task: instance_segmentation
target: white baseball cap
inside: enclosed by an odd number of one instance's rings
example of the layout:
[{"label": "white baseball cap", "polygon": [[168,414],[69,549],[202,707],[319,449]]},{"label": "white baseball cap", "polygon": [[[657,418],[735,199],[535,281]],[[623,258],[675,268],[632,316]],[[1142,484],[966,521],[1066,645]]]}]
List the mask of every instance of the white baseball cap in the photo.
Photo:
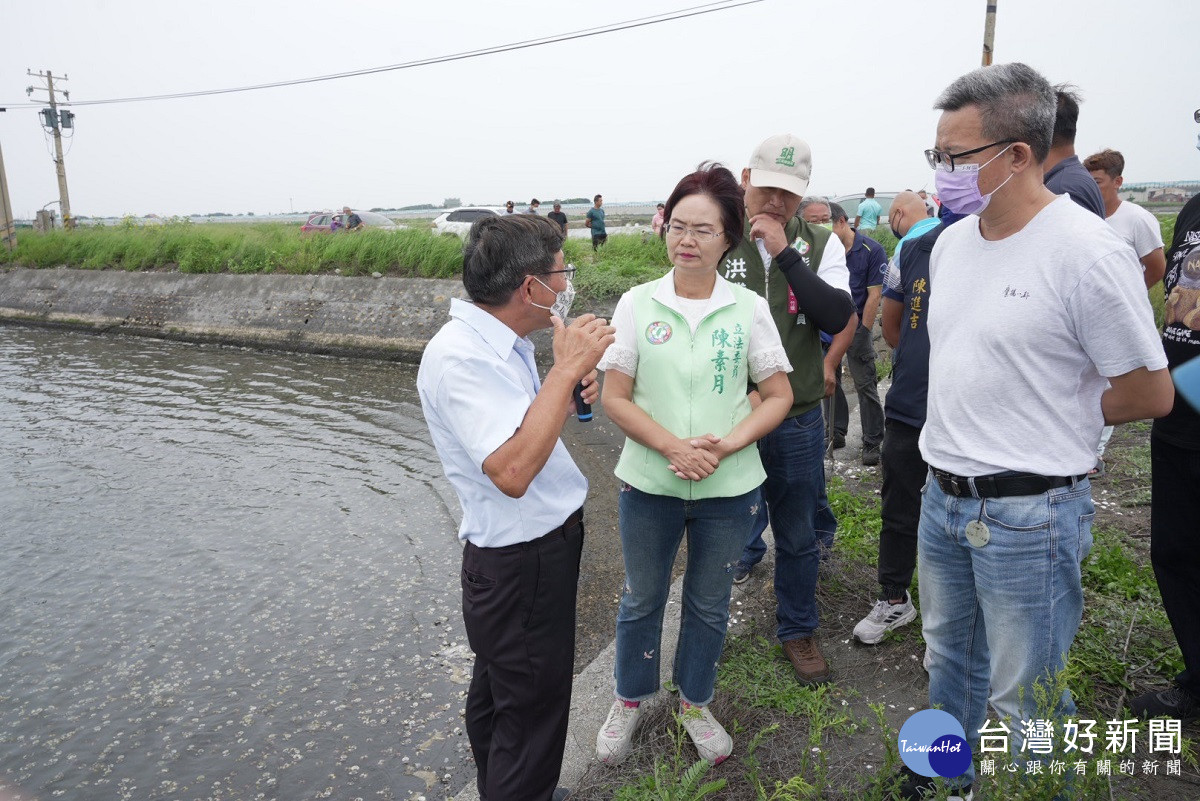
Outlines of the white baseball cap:
[{"label": "white baseball cap", "polygon": [[755,187],[778,187],[801,197],[806,192],[811,176],[811,149],[805,141],[790,134],[782,134],[768,138],[757,147],[749,160],[750,184]]}]

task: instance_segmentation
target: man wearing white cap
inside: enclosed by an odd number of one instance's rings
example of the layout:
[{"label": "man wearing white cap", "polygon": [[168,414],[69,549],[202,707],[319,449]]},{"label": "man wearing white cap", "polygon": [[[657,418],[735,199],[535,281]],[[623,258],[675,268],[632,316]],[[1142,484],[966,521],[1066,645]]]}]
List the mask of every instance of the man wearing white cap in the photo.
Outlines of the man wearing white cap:
[{"label": "man wearing white cap", "polygon": [[[747,216],[745,237],[739,246],[727,254],[720,270],[726,280],[745,286],[765,297],[794,370],[789,376],[795,402],[783,424],[758,442],[767,477],[762,491],[776,546],[777,635],[801,683],[814,684],[828,680],[830,670],[813,637],[819,621],[815,596],[819,550],[812,522],[824,487],[823,449],[824,437],[820,400],[833,392],[836,369],[854,335],[857,319],[851,299],[844,245],[831,232],[795,218],[811,174],[811,149],[802,139],[787,134],[770,137],[756,149],[741,176]],[[747,574],[766,549],[757,537],[748,546],[734,574]],[[823,357],[819,329],[834,336],[827,355]]]}]

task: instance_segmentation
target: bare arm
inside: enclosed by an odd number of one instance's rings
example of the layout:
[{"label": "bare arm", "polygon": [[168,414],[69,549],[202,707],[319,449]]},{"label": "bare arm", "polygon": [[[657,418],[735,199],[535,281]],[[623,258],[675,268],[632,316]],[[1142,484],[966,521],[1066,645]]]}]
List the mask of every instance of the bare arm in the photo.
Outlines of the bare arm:
[{"label": "bare arm", "polygon": [[898,345],[899,338],[904,309],[904,304],[886,296],[882,301],[882,321],[881,326],[884,339],[891,348],[895,349]]},{"label": "bare arm", "polygon": [[602,403],[605,413],[630,439],[661,454],[681,478],[698,481],[712,474],[718,466],[719,457],[693,443],[700,443],[700,438],[687,440],[676,437],[632,401],[634,379],[626,374],[614,369],[607,372],[602,393]]},{"label": "bare arm", "polygon": [[852,312],[850,318],[842,331],[834,335],[824,359],[824,371],[825,397],[833,396],[836,386],[837,369],[843,357],[853,340],[858,324],[858,316]]},{"label": "bare arm", "polygon": [[882,294],[882,287],[879,285],[867,286],[867,296],[864,305],[863,316],[859,323],[871,330],[873,330]]},{"label": "bare arm", "polygon": [[593,370],[607,347],[614,339],[614,329],[603,320],[587,313],[565,327],[557,317],[553,317],[555,362],[516,432],[483,461],[483,471],[501,492],[510,497],[522,498],[533,480],[545,465],[557,441],[566,418],[575,385]]},{"label": "bare arm", "polygon": [[785,418],[793,403],[793,394],[786,372],[779,371],[756,383],[757,393],[760,399],[757,403],[752,401],[752,413],[741,421],[712,448],[722,458],[738,451],[754,443],[775,429]]},{"label": "bare arm", "polygon": [[1159,247],[1152,251],[1141,258],[1141,262],[1144,268],[1144,279],[1147,289],[1151,288],[1160,281],[1161,281],[1165,273],[1166,262],[1163,248]]},{"label": "bare arm", "polygon": [[1171,411],[1174,403],[1174,389],[1168,369],[1151,370],[1142,367],[1125,374],[1108,379],[1111,386],[1102,394],[1101,403],[1105,423],[1110,425],[1143,419],[1163,417]]}]

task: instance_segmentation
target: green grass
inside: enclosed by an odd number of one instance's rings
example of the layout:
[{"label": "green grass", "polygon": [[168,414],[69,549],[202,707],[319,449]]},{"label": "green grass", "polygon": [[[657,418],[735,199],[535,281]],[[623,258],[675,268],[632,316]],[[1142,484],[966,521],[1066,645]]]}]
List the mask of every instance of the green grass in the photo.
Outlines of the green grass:
[{"label": "green grass", "polygon": [[[188,273],[295,274],[301,275],[339,272],[344,275],[378,274],[449,279],[462,275],[462,239],[416,228],[390,232],[369,230],[351,235],[301,234],[298,226],[278,223],[219,224],[196,225],[184,220],[173,220],[159,226],[139,226],[130,221],[116,226],[21,234],[15,253],[0,252],[0,261],[33,268],[69,267],[78,269],[175,270]],[[654,237],[616,234],[595,254],[588,241],[571,239],[563,244],[566,260],[577,265],[576,284],[582,296],[595,298],[619,295],[632,286],[662,275],[669,267],[664,243]]]}]

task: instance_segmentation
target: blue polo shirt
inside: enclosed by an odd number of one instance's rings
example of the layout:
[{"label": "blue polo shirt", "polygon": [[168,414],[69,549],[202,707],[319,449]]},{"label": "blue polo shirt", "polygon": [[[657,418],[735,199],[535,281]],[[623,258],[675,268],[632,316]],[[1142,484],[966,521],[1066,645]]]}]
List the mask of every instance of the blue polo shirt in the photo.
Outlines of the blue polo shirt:
[{"label": "blue polo shirt", "polygon": [[1075,203],[1096,214],[1102,219],[1106,218],[1104,201],[1092,176],[1083,166],[1077,156],[1073,155],[1064,159],[1054,166],[1044,177],[1044,185],[1056,194],[1068,194]]},{"label": "blue polo shirt", "polygon": [[850,276],[851,298],[861,322],[869,286],[882,286],[886,277],[888,260],[886,249],[876,240],[855,231],[853,245],[845,255]]},{"label": "blue polo shirt", "polygon": [[881,205],[873,198],[866,198],[858,205],[859,229],[872,230],[876,227],[883,210]]}]

